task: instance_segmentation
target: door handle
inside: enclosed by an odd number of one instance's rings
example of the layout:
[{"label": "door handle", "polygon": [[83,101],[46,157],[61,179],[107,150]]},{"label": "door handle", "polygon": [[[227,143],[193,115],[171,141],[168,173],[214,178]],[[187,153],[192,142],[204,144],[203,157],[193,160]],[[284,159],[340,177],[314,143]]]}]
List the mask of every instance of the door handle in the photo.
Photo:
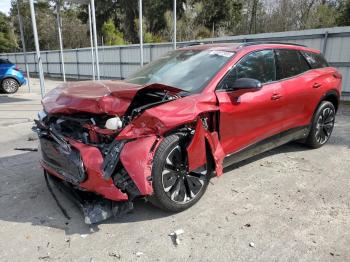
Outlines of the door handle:
[{"label": "door handle", "polygon": [[319,88],[323,85],[319,83],[318,83],[314,83],[312,87],[315,88]]},{"label": "door handle", "polygon": [[271,96],[271,100],[277,100],[281,98],[283,96],[279,94],[274,94]]}]

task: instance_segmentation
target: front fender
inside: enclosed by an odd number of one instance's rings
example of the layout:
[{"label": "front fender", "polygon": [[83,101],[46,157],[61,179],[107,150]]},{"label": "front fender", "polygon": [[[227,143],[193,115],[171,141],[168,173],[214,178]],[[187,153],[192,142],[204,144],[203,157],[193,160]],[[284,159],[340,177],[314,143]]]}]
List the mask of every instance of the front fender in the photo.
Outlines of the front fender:
[{"label": "front fender", "polygon": [[[200,117],[203,113],[218,112],[217,100],[214,93],[201,94],[193,95],[166,103],[156,107],[148,109],[135,119],[120,132],[117,138],[118,140],[127,139],[137,139],[133,143],[133,147],[129,149],[131,155],[128,161],[126,151],[124,160],[128,166],[128,173],[132,175],[134,169],[145,181],[150,174],[151,170],[148,156],[147,155],[151,146],[152,142],[154,143],[156,137],[163,137],[169,132],[174,131],[178,128],[187,124],[191,124],[196,123],[195,134],[187,149],[189,160],[190,172],[202,165],[207,161],[206,156],[206,144],[208,144],[215,163],[215,169],[218,176],[222,174],[222,164],[224,157],[224,153],[219,140],[218,132],[204,129]],[[147,184],[141,184],[144,182],[139,182],[138,188],[146,193],[151,192],[152,188]],[[136,154],[143,158],[135,165]],[[147,170],[143,170],[141,165],[147,166]]]},{"label": "front fender", "polygon": [[125,144],[121,153],[120,159],[125,169],[129,175],[136,185],[142,195],[150,195],[153,191],[151,180],[152,162],[154,155],[155,149],[161,141],[157,136],[153,135],[152,136],[144,137],[134,140]]},{"label": "front fender", "polygon": [[223,150],[218,137],[218,133],[215,131],[211,132],[207,130],[203,127],[202,121],[199,119],[196,125],[195,133],[190,143],[187,148],[188,159],[189,165],[189,171],[192,171],[204,165],[210,159],[207,159],[207,152],[206,142],[209,146],[210,152],[212,156],[215,163],[215,167],[216,175],[219,176],[223,173],[223,168],[222,164],[225,156],[225,154]]},{"label": "front fender", "polygon": [[147,110],[137,117],[119,133],[117,140],[131,139],[157,134],[155,135],[161,136],[170,131],[173,130],[182,125],[195,122],[199,115],[205,112],[210,112],[218,110],[217,102],[215,94],[197,94],[175,100]]}]

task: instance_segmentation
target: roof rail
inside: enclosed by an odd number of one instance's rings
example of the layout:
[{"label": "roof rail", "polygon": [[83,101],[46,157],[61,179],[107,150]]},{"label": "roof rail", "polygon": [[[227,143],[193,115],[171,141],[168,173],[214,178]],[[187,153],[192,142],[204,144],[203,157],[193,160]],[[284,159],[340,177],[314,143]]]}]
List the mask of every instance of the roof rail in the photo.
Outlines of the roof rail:
[{"label": "roof rail", "polygon": [[256,42],[245,42],[240,45],[240,47],[250,46],[252,45],[269,44],[280,44],[289,45],[298,46],[307,47],[304,45],[293,43],[281,42],[275,41],[277,42],[273,41],[258,41]]},{"label": "roof rail", "polygon": [[191,43],[186,43],[180,47],[188,47],[193,46],[206,44],[203,42],[189,42]]}]

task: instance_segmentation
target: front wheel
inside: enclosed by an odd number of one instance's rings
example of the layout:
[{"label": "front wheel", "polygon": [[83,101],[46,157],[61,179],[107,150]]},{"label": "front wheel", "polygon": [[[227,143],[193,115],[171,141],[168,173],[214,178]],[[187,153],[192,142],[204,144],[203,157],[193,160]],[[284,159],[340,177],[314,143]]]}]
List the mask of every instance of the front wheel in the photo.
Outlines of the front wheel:
[{"label": "front wheel", "polygon": [[329,139],[333,130],[335,121],[335,107],[331,102],[327,101],[322,101],[315,113],[313,120],[311,124],[311,129],[306,141],[306,145],[310,146],[312,148],[318,148],[324,145]]},{"label": "front wheel", "polygon": [[193,172],[188,172],[188,162],[186,149],[184,148],[178,135],[170,135],[163,140],[156,152],[154,159],[152,171],[152,181],[154,192],[150,199],[151,203],[165,210],[173,212],[180,212],[194,205],[203,195],[208,185],[211,169],[208,163],[202,168],[198,169]]}]

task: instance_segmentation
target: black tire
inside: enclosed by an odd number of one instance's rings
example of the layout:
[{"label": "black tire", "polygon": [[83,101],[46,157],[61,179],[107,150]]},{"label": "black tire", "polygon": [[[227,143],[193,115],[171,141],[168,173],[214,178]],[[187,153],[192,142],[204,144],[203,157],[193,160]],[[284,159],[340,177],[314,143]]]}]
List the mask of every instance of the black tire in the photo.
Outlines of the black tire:
[{"label": "black tire", "polygon": [[305,143],[307,145],[312,148],[318,148],[326,144],[330,137],[333,130],[335,119],[335,115],[336,113],[334,105],[328,101],[322,101],[318,107],[314,115],[311,125],[310,131]]},{"label": "black tire", "polygon": [[155,153],[152,170],[152,181],[154,193],[149,199],[152,204],[164,210],[172,212],[180,212],[192,206],[202,197],[206,190],[209,182],[209,178],[211,174],[211,169],[209,161],[202,170],[196,170],[196,173],[187,171],[187,154],[179,135],[170,135],[163,140]]},{"label": "black tire", "polygon": [[11,78],[6,78],[2,80],[1,85],[1,89],[4,93],[8,94],[12,94],[17,92],[19,87],[19,83],[15,79]]}]

